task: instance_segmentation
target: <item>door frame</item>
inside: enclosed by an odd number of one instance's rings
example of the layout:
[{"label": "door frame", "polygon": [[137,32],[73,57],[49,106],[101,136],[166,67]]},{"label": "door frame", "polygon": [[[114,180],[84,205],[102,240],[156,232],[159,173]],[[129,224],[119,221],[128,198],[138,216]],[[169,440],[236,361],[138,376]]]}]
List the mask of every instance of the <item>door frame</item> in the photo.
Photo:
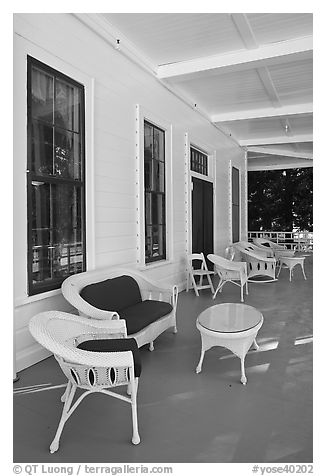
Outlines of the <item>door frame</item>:
[{"label": "door frame", "polygon": [[[213,252],[215,252],[215,246],[216,232],[215,225],[216,203],[216,179],[215,181],[216,169],[215,152],[209,147],[199,143],[198,141],[190,141],[189,134],[185,132],[185,149],[184,153],[185,163],[185,204],[186,218],[185,222],[186,230],[186,255],[192,254],[192,194],[193,184],[192,179],[195,178],[212,183],[213,187]],[[208,169],[209,175],[207,176],[191,171],[190,166],[190,148],[191,146],[204,152],[208,157]]]}]

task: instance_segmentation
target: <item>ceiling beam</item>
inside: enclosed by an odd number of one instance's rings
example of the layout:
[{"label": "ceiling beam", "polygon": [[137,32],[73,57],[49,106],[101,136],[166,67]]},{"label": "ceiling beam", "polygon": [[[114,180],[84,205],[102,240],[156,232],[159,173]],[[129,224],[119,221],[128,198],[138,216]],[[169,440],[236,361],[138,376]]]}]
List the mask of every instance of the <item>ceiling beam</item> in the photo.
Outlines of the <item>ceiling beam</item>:
[{"label": "ceiling beam", "polygon": [[286,136],[269,137],[261,138],[243,139],[237,140],[240,146],[260,145],[279,144],[285,143],[308,142],[313,142],[313,134],[296,134],[298,135]]},{"label": "ceiling beam", "polygon": [[274,158],[276,159],[272,159],[268,160],[264,159],[258,160],[260,159],[248,159],[247,168],[248,171],[273,170],[280,170],[296,168],[301,168],[312,167],[313,165],[312,160],[298,159],[299,160],[289,159],[287,160]]},{"label": "ceiling beam", "polygon": [[211,116],[212,122],[216,123],[236,121],[244,120],[265,118],[281,116],[303,114],[313,114],[313,103],[306,103],[304,104],[299,104],[286,106],[255,109],[253,109],[242,111],[236,111],[229,113],[216,114]]},{"label": "ceiling beam", "polygon": [[247,49],[253,49],[258,47],[258,45],[254,34],[246,14],[242,13],[231,13],[231,18],[236,27],[241,38],[244,44]]},{"label": "ceiling beam", "polygon": [[251,153],[253,152],[261,154],[274,155],[279,156],[292,157],[304,159],[313,159],[313,154],[310,152],[304,152],[290,151],[286,149],[281,148],[259,147],[249,147],[248,146],[247,151]]},{"label": "ceiling beam", "polygon": [[312,36],[308,36],[299,39],[284,41],[261,46],[257,48],[248,50],[244,49],[235,51],[230,53],[213,56],[203,57],[191,60],[163,65],[159,66],[157,70],[158,77],[162,79],[196,74],[211,71],[223,73],[230,71],[237,71],[241,69],[246,69],[262,67],[268,65],[269,60],[277,59],[278,63],[282,59],[284,61],[297,60],[303,57],[311,57],[313,49],[313,45]]},{"label": "ceiling beam", "polygon": [[267,67],[261,67],[256,70],[259,77],[271,102],[273,106],[278,107],[282,106],[277,92],[269,71]]}]

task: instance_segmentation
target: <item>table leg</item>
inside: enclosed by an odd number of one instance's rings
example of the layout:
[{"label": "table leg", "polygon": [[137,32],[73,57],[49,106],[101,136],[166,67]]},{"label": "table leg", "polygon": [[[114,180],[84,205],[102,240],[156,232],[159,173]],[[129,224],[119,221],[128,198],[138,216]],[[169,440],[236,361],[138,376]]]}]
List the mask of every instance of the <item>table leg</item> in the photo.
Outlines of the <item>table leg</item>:
[{"label": "table leg", "polygon": [[197,374],[201,372],[202,368],[202,363],[204,358],[205,352],[206,351],[202,349],[200,359],[198,364],[196,368],[196,372]]},{"label": "table leg", "polygon": [[247,381],[246,375],[245,374],[245,370],[244,361],[245,357],[241,357],[240,359],[241,365],[241,378],[240,380],[243,385],[246,385]]},{"label": "table leg", "polygon": [[303,274],[305,281],[307,279],[305,274],[304,267],[303,263],[301,263],[301,266]]},{"label": "table leg", "polygon": [[259,348],[258,344],[257,343],[256,339],[254,339],[253,344],[252,344],[255,350],[258,350]]}]

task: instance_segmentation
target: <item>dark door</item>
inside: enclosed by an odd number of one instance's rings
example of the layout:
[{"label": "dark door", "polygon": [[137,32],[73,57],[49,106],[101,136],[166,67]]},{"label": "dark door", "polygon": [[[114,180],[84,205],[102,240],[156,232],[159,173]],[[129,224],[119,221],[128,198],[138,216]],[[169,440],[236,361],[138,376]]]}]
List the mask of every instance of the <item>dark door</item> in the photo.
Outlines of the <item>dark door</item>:
[{"label": "dark door", "polygon": [[[198,253],[203,252],[206,258],[208,253],[213,253],[213,184],[209,182],[195,178],[191,179],[193,184],[192,197],[192,253]],[[207,262],[208,266],[211,262]]]}]

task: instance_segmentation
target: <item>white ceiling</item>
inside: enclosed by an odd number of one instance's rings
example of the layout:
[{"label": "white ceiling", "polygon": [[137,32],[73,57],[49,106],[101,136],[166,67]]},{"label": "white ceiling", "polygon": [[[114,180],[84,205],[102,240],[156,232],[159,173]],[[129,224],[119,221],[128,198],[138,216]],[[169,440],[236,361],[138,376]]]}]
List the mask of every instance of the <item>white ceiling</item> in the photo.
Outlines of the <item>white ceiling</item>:
[{"label": "white ceiling", "polygon": [[253,170],[258,168],[312,166],[313,120],[313,80],[312,13],[234,13],[105,13],[97,15],[120,43],[121,50],[125,47],[134,52],[154,73],[162,81],[171,89],[184,98],[221,130],[248,150],[248,168]]}]

